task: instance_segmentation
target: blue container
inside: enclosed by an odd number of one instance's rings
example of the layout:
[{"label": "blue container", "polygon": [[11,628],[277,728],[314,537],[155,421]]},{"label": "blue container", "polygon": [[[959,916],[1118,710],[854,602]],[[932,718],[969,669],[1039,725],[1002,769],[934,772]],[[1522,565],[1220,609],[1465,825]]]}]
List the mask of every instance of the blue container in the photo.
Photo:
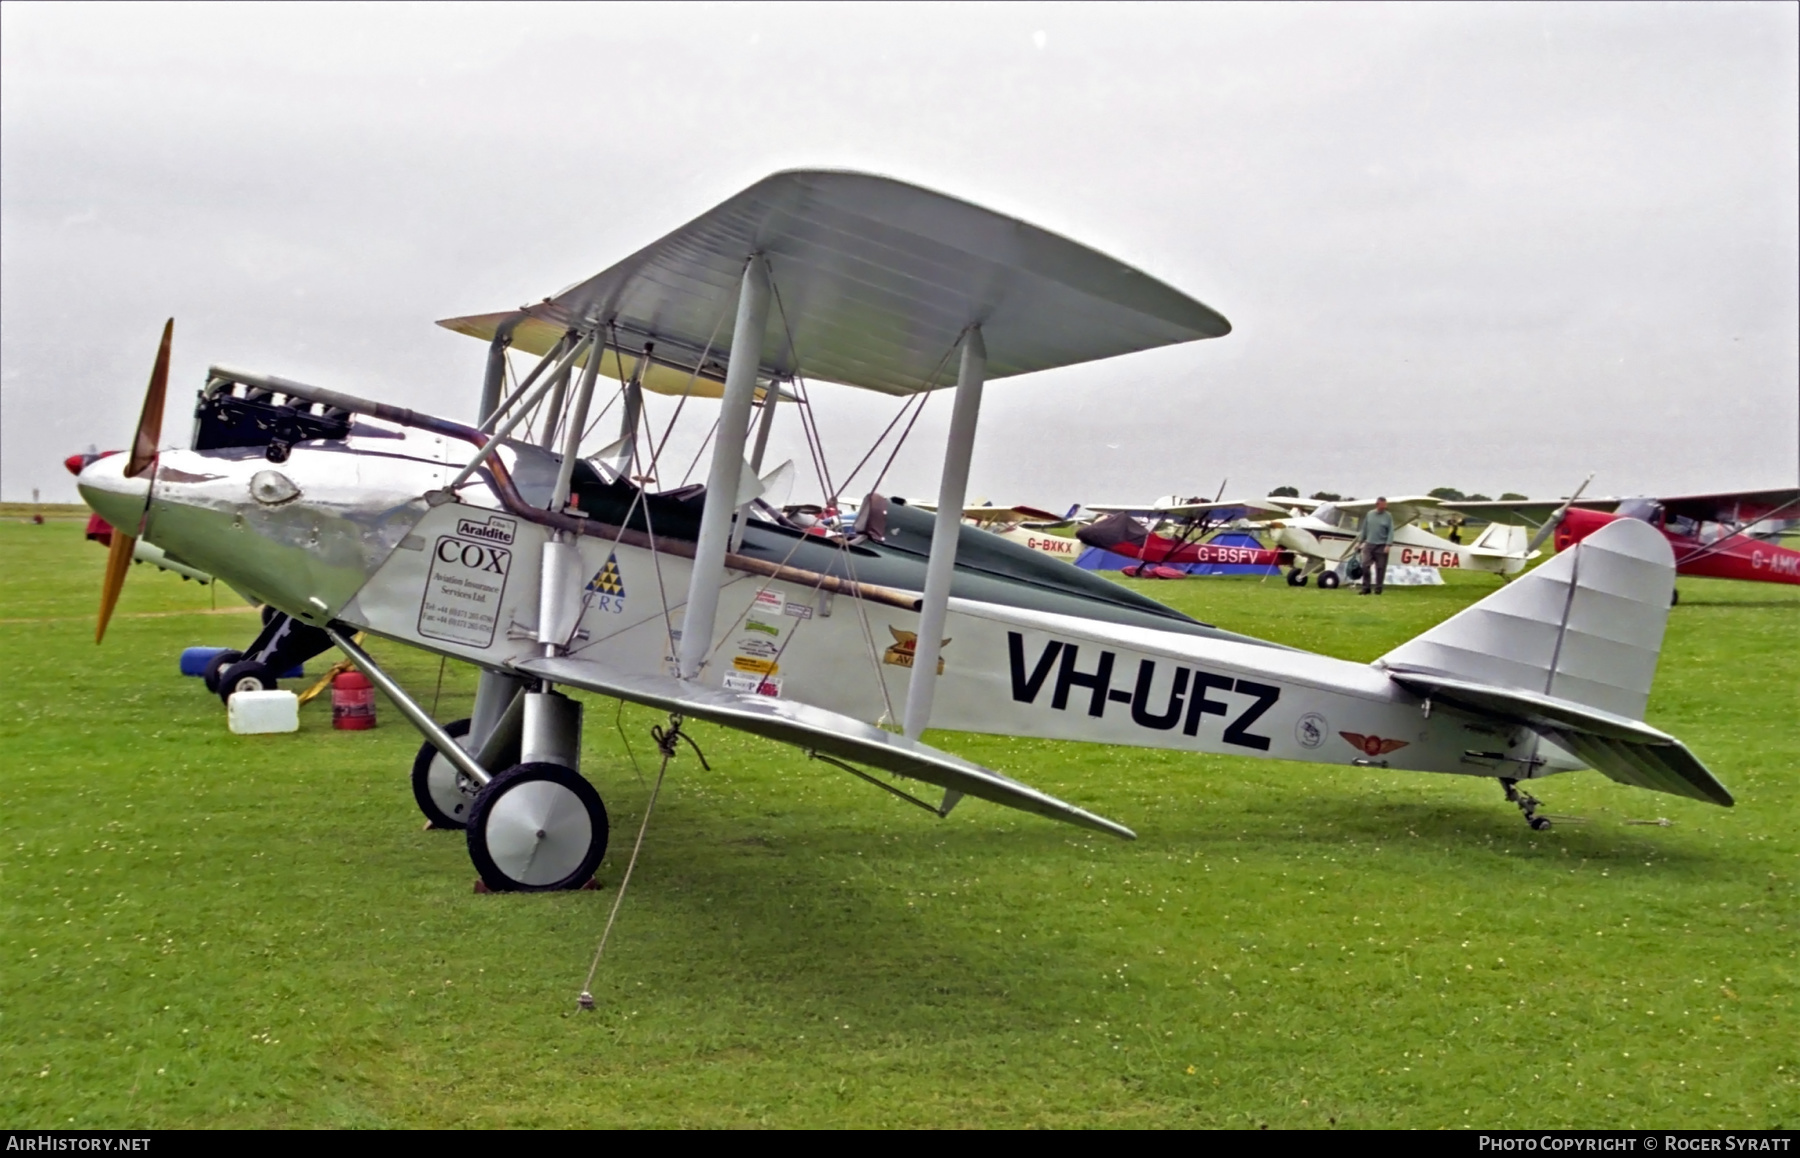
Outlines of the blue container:
[{"label": "blue container", "polygon": [[180,657],[180,674],[184,676],[198,677],[203,675],[207,664],[213,657],[229,649],[220,647],[191,647],[183,650]]},{"label": "blue container", "polygon": [[[184,676],[199,677],[204,675],[207,664],[216,656],[231,649],[220,647],[191,647],[183,650],[180,657],[180,674]],[[304,665],[296,665],[289,670],[278,674],[278,679],[294,679],[305,678]]]}]

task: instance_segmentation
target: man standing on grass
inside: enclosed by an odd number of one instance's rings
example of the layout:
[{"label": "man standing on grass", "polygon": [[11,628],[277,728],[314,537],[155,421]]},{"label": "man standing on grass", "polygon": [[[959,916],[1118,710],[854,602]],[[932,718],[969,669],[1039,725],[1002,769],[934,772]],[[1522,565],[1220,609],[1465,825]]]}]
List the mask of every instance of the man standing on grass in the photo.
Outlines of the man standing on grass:
[{"label": "man standing on grass", "polygon": [[1365,516],[1352,546],[1360,546],[1360,559],[1362,570],[1360,595],[1370,594],[1372,576],[1374,581],[1373,591],[1381,595],[1384,586],[1389,550],[1393,539],[1394,527],[1393,516],[1388,511],[1386,497],[1378,497],[1374,509]]}]

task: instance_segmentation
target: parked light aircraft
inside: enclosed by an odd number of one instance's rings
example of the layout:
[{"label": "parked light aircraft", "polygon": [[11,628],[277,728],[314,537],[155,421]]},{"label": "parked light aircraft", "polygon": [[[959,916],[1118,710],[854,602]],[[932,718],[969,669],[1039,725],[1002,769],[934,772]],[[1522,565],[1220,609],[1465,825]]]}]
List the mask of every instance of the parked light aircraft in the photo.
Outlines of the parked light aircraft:
[{"label": "parked light aircraft", "polygon": [[1780,532],[1800,519],[1800,488],[1789,488],[1680,496],[1582,499],[1580,489],[1567,501],[1462,501],[1443,505],[1471,516],[1534,528],[1530,550],[1548,539],[1556,551],[1563,551],[1618,518],[1634,518],[1657,528],[1672,544],[1678,574],[1800,585],[1800,552],[1779,544]]},{"label": "parked light aircraft", "polygon": [[[1486,571],[1508,577],[1521,572],[1535,552],[1527,547],[1527,534],[1522,528],[1499,523],[1488,526],[1471,544],[1460,544],[1427,531],[1418,523],[1423,515],[1450,504],[1430,496],[1411,496],[1389,499],[1389,510],[1394,518],[1394,535],[1389,564]],[[1303,558],[1287,575],[1289,586],[1303,586],[1316,574],[1321,588],[1337,588],[1344,578],[1342,566],[1348,561],[1361,519],[1374,507],[1374,500],[1322,501],[1273,497],[1263,500],[1266,505],[1289,508],[1291,513],[1256,523],[1274,542]]]},{"label": "parked light aircraft", "polygon": [[[963,512],[964,521],[1026,549],[1072,564],[1080,556],[1080,546],[1075,538],[1050,532],[1070,527],[1080,505],[1072,506],[1064,516],[1026,505],[999,507],[989,504],[965,506]],[[935,504],[915,504],[922,511],[935,512]]]},{"label": "parked light aircraft", "polygon": [[[81,473],[81,493],[100,515],[323,633],[365,672],[474,792],[465,827],[470,855],[489,889],[580,888],[606,851],[609,823],[600,795],[580,771],[582,705],[565,686],[667,710],[666,755],[692,719],[779,739],[944,817],[966,795],[1129,838],[1126,826],[921,742],[925,727],[1495,777],[1537,828],[1549,824],[1518,782],[1587,766],[1630,784],[1730,805],[1731,795],[1683,744],[1642,722],[1674,579],[1668,542],[1644,524],[1626,519],[1371,664],[1358,664],[1179,624],[1017,606],[954,595],[964,493],[981,395],[989,380],[1227,334],[1230,324],[1212,309],[1110,257],[1022,222],[897,180],[813,170],[771,176],[593,278],[511,316],[562,330],[529,378],[501,398],[504,327],[494,336],[481,425],[473,426],[301,383],[213,367],[200,397],[193,449],[156,451],[170,350],[166,329],[131,453],[97,460]],[[953,411],[923,584],[906,591],[746,552],[760,479],[744,460],[758,382],[828,381],[895,394],[933,388],[945,363],[956,366]],[[699,376],[719,362],[720,413],[703,494],[650,494],[630,481],[653,471],[601,467],[579,455],[602,359],[618,361],[626,391],[646,364]],[[481,667],[474,720],[453,738],[352,637],[359,630]],[[581,377],[562,399],[560,453],[509,437],[581,357]],[[116,535],[101,604],[102,622],[115,606],[132,535]],[[944,789],[936,804],[907,791],[906,780]],[[780,541],[796,552],[815,537],[797,533]]]},{"label": "parked light aircraft", "polygon": [[1268,505],[1266,501],[1184,499],[1171,494],[1151,504],[1085,504],[1101,515],[1078,530],[1077,537],[1083,544],[1140,561],[1122,573],[1136,577],[1169,578],[1186,574],[1178,569],[1195,563],[1263,567],[1287,566],[1295,560],[1290,550],[1203,542],[1208,535],[1251,518],[1289,515],[1287,509]]}]

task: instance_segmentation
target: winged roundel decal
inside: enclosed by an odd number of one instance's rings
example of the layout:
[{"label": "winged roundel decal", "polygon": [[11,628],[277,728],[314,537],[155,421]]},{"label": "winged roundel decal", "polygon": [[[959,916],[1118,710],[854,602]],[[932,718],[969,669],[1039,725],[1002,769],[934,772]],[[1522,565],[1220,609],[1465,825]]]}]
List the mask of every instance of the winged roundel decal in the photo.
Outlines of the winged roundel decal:
[{"label": "winged roundel decal", "polygon": [[1408,745],[1407,741],[1387,739],[1377,736],[1344,731],[1339,733],[1341,737],[1369,757],[1379,757],[1390,753]]}]

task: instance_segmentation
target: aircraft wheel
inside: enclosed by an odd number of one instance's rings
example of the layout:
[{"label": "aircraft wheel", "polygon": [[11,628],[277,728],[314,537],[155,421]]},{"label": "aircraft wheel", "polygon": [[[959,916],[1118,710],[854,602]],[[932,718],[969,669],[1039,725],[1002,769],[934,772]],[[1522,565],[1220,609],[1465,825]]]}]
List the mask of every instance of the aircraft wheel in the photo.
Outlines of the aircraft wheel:
[{"label": "aircraft wheel", "polygon": [[1679,604],[1679,589],[1672,589],[1671,602],[1671,607]]},{"label": "aircraft wheel", "polygon": [[1530,827],[1536,831],[1542,831],[1549,830],[1552,826],[1552,822],[1547,817],[1539,816],[1535,816],[1529,819]]},{"label": "aircraft wheel", "polygon": [[203,681],[209,693],[218,694],[221,674],[227,668],[243,659],[243,652],[235,650],[226,650],[217,654],[206,663],[202,676]]},{"label": "aircraft wheel", "polygon": [[1340,577],[1335,571],[1326,570],[1319,575],[1318,585],[1320,589],[1329,590],[1338,588],[1341,582]]},{"label": "aircraft wheel", "polygon": [[274,607],[265,604],[260,609],[259,615],[263,627],[267,627],[270,623],[279,613]]},{"label": "aircraft wheel", "polygon": [[228,705],[231,695],[241,691],[247,692],[277,690],[278,684],[275,673],[268,665],[254,661],[240,661],[232,664],[224,669],[219,679],[217,691],[222,701]]},{"label": "aircraft wheel", "polygon": [[606,850],[610,827],[599,793],[575,771],[557,764],[537,762],[516,765],[499,774],[477,794],[466,825],[469,854],[483,882],[494,892],[579,889],[592,877]]},{"label": "aircraft wheel", "polygon": [[[412,766],[411,783],[416,803],[433,828],[449,830],[464,829],[478,787],[444,757],[429,740],[421,745]],[[451,737],[459,740],[469,732],[471,720],[461,719],[444,725],[444,729]]]},{"label": "aircraft wheel", "polygon": [[1302,587],[1306,585],[1308,581],[1308,575],[1299,569],[1295,568],[1287,573],[1286,578],[1287,585],[1291,587]]}]

